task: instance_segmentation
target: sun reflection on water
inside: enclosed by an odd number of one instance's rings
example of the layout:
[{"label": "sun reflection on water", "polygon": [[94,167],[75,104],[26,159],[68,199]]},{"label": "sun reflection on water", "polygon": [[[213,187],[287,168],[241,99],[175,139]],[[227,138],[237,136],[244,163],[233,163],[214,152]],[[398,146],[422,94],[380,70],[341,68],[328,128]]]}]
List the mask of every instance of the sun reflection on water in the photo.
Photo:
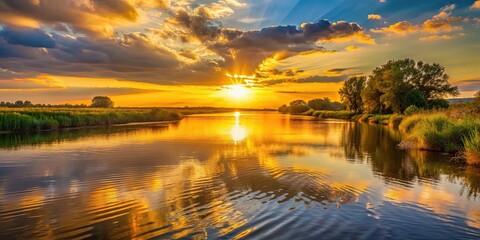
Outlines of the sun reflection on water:
[{"label": "sun reflection on water", "polygon": [[234,113],[235,121],[235,125],[231,128],[230,133],[231,137],[235,144],[236,144],[244,140],[248,135],[247,129],[244,127],[240,125],[240,118],[241,114],[240,112],[236,112]]}]

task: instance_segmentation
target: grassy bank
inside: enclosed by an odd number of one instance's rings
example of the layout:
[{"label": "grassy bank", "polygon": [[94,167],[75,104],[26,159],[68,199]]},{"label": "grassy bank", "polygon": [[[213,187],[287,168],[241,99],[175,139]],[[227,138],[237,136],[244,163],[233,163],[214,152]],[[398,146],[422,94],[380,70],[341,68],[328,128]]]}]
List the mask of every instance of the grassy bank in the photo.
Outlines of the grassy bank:
[{"label": "grassy bank", "polygon": [[310,110],[302,114],[304,115],[311,116],[322,119],[328,118],[339,119],[350,120],[368,123],[376,123],[388,125],[390,122],[391,115],[373,114],[360,114],[350,111],[345,110],[343,111],[318,110],[316,111]]},{"label": "grassy bank", "polygon": [[122,124],[136,122],[169,121],[179,120],[183,117],[180,113],[158,109],[94,109],[90,108],[82,109],[52,109],[41,108],[37,109],[0,109],[0,132],[25,132],[55,130],[64,128],[68,128]]},{"label": "grassy bank", "polygon": [[368,123],[382,124],[394,128],[398,128],[403,134],[404,142],[405,146],[425,150],[446,152],[457,155],[456,159],[463,159],[467,164],[480,166],[480,117],[466,108],[453,107],[445,110],[433,111],[424,111],[410,116],[395,114],[388,115],[374,114],[359,114],[349,111],[308,111],[302,114],[322,119],[325,118],[342,119]]}]

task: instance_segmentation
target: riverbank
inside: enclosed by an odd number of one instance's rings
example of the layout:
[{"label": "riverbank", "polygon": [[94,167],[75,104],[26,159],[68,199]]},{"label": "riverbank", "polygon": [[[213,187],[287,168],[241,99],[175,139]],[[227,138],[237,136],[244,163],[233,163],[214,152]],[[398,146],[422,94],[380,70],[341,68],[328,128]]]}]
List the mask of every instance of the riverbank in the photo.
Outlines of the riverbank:
[{"label": "riverbank", "polygon": [[113,108],[109,109],[87,108],[78,109],[68,108],[6,108],[0,110],[0,133],[19,132],[52,131],[62,129],[98,126],[108,126],[118,124],[145,122],[176,121],[180,120],[184,117],[181,113],[174,111],[168,111],[160,109],[121,109]]},{"label": "riverbank", "polygon": [[468,108],[469,107],[455,107],[443,110],[431,111],[423,111],[407,116],[408,115],[391,114],[387,115],[377,114],[359,114],[349,111],[307,111],[303,115],[311,116],[322,119],[327,118],[342,119],[374,124],[381,124],[398,129],[403,133],[403,141],[400,147],[417,149],[431,151],[436,151],[448,153],[454,155],[453,159],[463,161],[470,165],[480,166],[480,117]]}]

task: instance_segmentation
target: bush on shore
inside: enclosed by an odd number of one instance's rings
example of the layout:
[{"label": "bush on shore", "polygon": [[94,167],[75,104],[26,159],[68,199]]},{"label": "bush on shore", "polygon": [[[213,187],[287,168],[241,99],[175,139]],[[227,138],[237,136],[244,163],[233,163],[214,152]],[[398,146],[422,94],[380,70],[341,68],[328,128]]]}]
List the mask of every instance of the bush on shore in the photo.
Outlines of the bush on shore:
[{"label": "bush on shore", "polygon": [[321,110],[317,111],[313,111],[311,115],[312,116],[319,118],[326,118],[345,119],[351,119],[354,115],[355,117],[356,113],[351,111],[332,111],[324,110]]},{"label": "bush on shore", "polygon": [[478,128],[480,127],[479,123],[472,120],[457,120],[449,118],[443,114],[431,114],[433,115],[422,116],[416,115],[405,119],[400,125],[401,129],[405,132],[408,140],[414,141],[419,149],[447,152],[458,152],[463,150],[464,143],[464,139]]},{"label": "bush on shore", "polygon": [[171,112],[158,109],[154,109],[146,112],[119,111],[91,112],[85,112],[49,111],[38,111],[0,112],[0,132],[40,131],[43,130],[56,130],[62,128],[66,128],[92,126],[119,124],[135,122],[164,121],[178,120],[182,118],[181,114],[175,112]]},{"label": "bush on shore", "polygon": [[463,139],[464,148],[463,153],[465,159],[467,163],[467,164],[472,165],[480,166],[480,133],[478,129],[476,129],[476,130],[472,132]]}]

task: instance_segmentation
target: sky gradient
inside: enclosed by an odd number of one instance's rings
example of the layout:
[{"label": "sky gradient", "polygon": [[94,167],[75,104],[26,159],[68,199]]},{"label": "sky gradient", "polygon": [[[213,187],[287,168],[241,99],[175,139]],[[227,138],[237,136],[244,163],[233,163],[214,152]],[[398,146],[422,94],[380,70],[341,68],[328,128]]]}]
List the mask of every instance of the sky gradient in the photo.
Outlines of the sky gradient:
[{"label": "sky gradient", "polygon": [[[120,106],[186,106],[275,107],[298,98],[306,100],[319,97],[329,97],[338,101],[338,91],[344,80],[353,75],[369,74],[375,67],[393,59],[410,58],[443,65],[450,76],[450,82],[459,87],[462,97],[471,97],[480,87],[480,1],[468,0],[453,1],[373,0],[297,0],[258,1],[254,0],[176,0],[0,0],[0,101],[30,100],[35,103],[88,103],[93,96],[108,95]],[[236,96],[232,85],[241,84],[246,89],[241,98]]]}]

